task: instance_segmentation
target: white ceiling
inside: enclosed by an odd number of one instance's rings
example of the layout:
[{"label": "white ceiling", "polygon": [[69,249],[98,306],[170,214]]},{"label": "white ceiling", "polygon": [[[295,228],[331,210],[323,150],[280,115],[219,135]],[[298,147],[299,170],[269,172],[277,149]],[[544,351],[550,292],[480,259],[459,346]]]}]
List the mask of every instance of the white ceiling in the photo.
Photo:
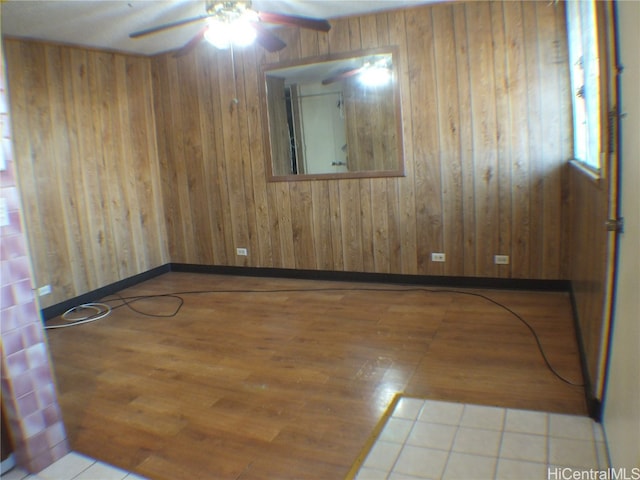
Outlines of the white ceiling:
[{"label": "white ceiling", "polygon": [[[198,22],[138,39],[129,39],[130,33],[170,22],[205,14],[204,0],[7,0],[0,3],[3,35],[42,40],[60,43],[149,55],[180,48],[192,38],[201,26]],[[253,0],[254,10],[321,18],[332,18],[429,3],[436,0]]]}]

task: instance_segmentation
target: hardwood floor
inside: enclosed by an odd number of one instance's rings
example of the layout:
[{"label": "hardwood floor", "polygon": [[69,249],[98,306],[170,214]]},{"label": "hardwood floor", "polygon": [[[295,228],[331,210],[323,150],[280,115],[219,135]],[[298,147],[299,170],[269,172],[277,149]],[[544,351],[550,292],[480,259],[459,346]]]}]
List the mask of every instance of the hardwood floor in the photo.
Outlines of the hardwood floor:
[{"label": "hardwood floor", "polygon": [[[208,290],[272,290],[333,288],[337,290],[295,292],[182,294],[185,303],[175,317],[148,317],[122,306],[105,319],[79,326],[47,331],[66,425],[72,449],[152,479],[343,479],[396,392],[418,397],[566,413],[587,414],[582,388],[565,384],[548,371],[529,330],[509,312],[480,297],[445,292],[356,290],[360,288],[403,290],[402,286],[224,276],[171,272],[121,292],[125,296]],[[536,329],[551,364],[566,378],[582,382],[569,297],[565,293],[463,290],[486,295],[516,311]],[[132,306],[147,313],[168,314],[179,305],[175,296],[136,301]]]}]

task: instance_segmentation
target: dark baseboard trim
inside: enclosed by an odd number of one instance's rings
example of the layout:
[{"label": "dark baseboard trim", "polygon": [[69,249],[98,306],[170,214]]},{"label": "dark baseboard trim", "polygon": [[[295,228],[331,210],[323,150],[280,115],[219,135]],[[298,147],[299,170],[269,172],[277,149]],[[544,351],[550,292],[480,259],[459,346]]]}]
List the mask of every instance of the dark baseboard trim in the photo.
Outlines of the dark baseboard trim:
[{"label": "dark baseboard trim", "polygon": [[484,288],[545,291],[570,291],[570,282],[565,280],[546,280],[445,276],[410,275],[362,272],[288,269],[249,267],[223,266],[177,263],[170,263],[155,268],[48,307],[41,310],[44,321],[58,316],[76,306],[92,302],[170,271],[181,272],[245,276],[335,281],[401,284],[464,288]]},{"label": "dark baseboard trim", "polygon": [[583,340],[583,337],[580,325],[574,289],[571,284],[569,291],[572,308],[575,334],[578,346],[583,379],[584,379],[584,392],[588,413],[591,418],[597,422],[601,422],[602,414],[602,402],[593,395],[593,385],[588,370],[586,352]]},{"label": "dark baseboard trim", "polygon": [[41,310],[43,319],[45,321],[58,316],[62,314],[71,308],[87,303],[95,302],[104,297],[115,293],[119,291],[160,275],[171,271],[170,264],[166,264],[150,270],[119,281],[54,305],[45,308]]},{"label": "dark baseboard trim", "polygon": [[506,289],[546,291],[570,291],[570,282],[566,280],[547,280],[471,277],[394,274],[362,272],[286,269],[278,268],[269,268],[224,266],[172,263],[170,271],[181,272],[263,277],[336,281],[402,284],[438,286],[442,287]]}]

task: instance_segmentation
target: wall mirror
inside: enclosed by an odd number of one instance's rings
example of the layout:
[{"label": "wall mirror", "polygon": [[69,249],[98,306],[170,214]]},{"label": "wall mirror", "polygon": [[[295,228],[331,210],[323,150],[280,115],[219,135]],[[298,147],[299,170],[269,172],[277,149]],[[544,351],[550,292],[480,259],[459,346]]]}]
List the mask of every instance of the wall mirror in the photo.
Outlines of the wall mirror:
[{"label": "wall mirror", "polygon": [[394,47],[307,59],[302,61],[263,65],[262,70],[265,119],[269,133],[266,137],[267,172],[270,181],[396,176],[404,175],[399,83],[397,79],[398,54]]}]

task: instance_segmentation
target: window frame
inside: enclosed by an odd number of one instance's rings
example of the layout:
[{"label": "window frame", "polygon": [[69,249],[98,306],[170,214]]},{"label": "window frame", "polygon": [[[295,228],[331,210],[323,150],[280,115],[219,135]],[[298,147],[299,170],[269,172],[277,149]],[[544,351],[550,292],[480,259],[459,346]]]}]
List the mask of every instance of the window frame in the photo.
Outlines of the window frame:
[{"label": "window frame", "polygon": [[603,42],[601,25],[602,13],[596,0],[571,0],[566,2],[566,15],[569,58],[569,71],[571,87],[573,138],[573,162],[593,178],[600,178],[604,171],[606,157],[605,152],[607,147],[606,134],[608,129],[607,116],[606,49],[603,49]]}]

